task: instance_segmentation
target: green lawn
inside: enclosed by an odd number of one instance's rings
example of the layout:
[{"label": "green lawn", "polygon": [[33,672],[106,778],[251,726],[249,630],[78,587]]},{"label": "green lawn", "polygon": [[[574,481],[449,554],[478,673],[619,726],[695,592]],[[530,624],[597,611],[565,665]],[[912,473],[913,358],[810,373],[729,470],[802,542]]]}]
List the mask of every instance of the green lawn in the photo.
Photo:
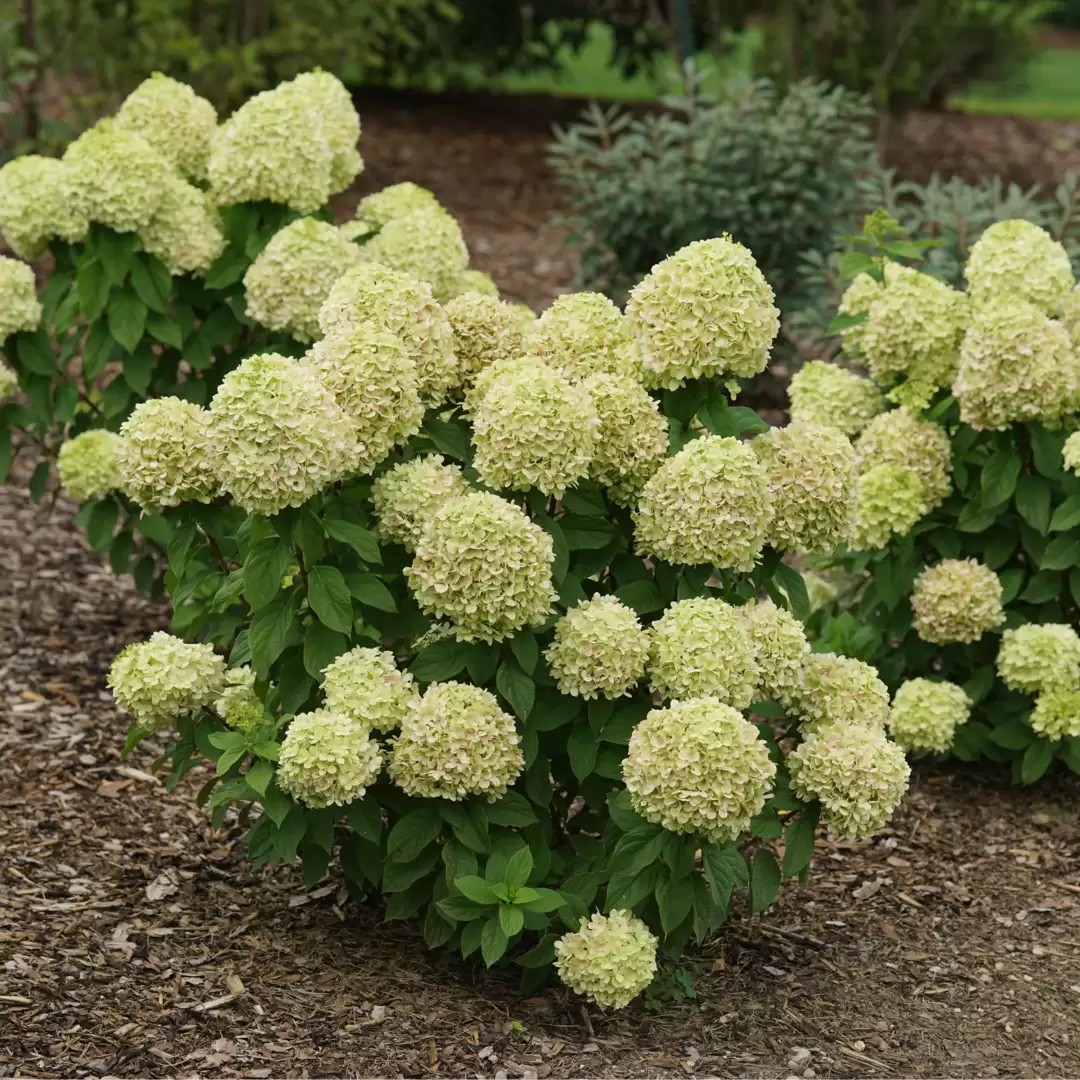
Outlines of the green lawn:
[{"label": "green lawn", "polygon": [[1080,119],[1080,53],[1061,49],[1049,49],[1036,56],[1026,70],[1014,79],[1002,84],[973,87],[969,93],[954,100],[956,106],[972,112],[989,113],[1006,113],[1044,119]]}]

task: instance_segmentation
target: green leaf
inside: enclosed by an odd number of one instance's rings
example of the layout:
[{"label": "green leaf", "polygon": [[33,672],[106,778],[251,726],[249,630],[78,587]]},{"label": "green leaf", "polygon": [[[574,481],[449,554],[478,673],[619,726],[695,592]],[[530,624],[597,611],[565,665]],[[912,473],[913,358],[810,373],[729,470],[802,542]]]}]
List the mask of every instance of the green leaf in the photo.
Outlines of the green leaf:
[{"label": "green leaf", "polygon": [[40,329],[35,332],[21,332],[15,336],[16,354],[21,365],[30,373],[45,376],[52,376],[56,371],[56,364],[51,343],[47,333]]},{"label": "green leaf", "polygon": [[324,671],[332,662],[349,649],[349,641],[344,635],[327,627],[319,621],[312,621],[307,628],[305,635],[303,657],[305,670],[317,681],[321,682]]},{"label": "green leaf", "polygon": [[1010,719],[996,725],[990,732],[990,740],[1005,749],[1017,751],[1024,750],[1034,742],[1036,738],[1035,734],[1031,728],[1017,719]]},{"label": "green leaf", "polygon": [[539,660],[539,648],[535,636],[531,631],[523,630],[510,640],[510,648],[521,669],[528,675],[532,675]]},{"label": "green leaf", "polygon": [[612,853],[608,866],[610,872],[642,870],[654,863],[661,853],[668,834],[652,824],[632,830],[621,837]]},{"label": "green leaf", "polygon": [[454,885],[462,895],[472,902],[481,905],[490,905],[496,903],[498,898],[492,883],[477,875],[466,875],[454,879]]},{"label": "green leaf", "polygon": [[1062,448],[1066,437],[1065,433],[1048,431],[1040,424],[1032,423],[1027,425],[1034,463],[1037,471],[1043,476],[1055,480],[1061,475],[1063,463]]},{"label": "green leaf", "polygon": [[496,676],[496,684],[499,692],[510,704],[515,714],[523,721],[527,718],[535,702],[536,689],[533,681],[514,661],[508,660],[499,665]]},{"label": "green leaf", "polygon": [[346,816],[351,826],[357,834],[373,844],[379,844],[383,826],[381,808],[373,796],[369,795],[362,799],[349,803],[346,808]]},{"label": "green leaf", "polygon": [[845,330],[861,324],[865,322],[867,317],[865,313],[840,313],[832,317],[827,327],[827,333],[830,335],[839,335]]},{"label": "green leaf", "polygon": [[1063,570],[1068,569],[1080,563],[1080,537],[1069,534],[1054,538],[1049,542],[1040,561],[1040,570]]},{"label": "green leaf", "polygon": [[489,684],[495,676],[499,660],[500,650],[498,645],[475,642],[467,644],[467,667],[470,678],[474,685],[483,687]]},{"label": "green leaf", "polygon": [[91,327],[85,339],[83,347],[83,366],[82,371],[84,379],[89,382],[95,379],[104,369],[112,357],[114,343],[105,322],[95,322]]},{"label": "green leaf", "polygon": [[444,803],[439,806],[439,811],[443,818],[450,824],[456,838],[466,847],[475,852],[485,854],[489,851],[488,836],[488,820],[486,807],[480,803],[470,802],[463,805]]},{"label": "green leaf", "polygon": [[732,844],[724,846],[716,844],[709,844],[702,849],[702,862],[704,873],[711,887],[715,903],[722,908],[726,908],[730,901],[730,897],[735,887],[748,884],[749,877],[746,862],[736,846]]},{"label": "green leaf", "polygon": [[1010,450],[999,450],[990,457],[983,468],[981,479],[982,502],[985,507],[995,506],[1011,498],[1016,488],[1022,465],[1019,455]]},{"label": "green leaf", "polygon": [[874,259],[865,253],[853,251],[847,251],[842,254],[839,263],[839,275],[841,279],[846,280],[856,278],[859,274],[873,271],[876,265]]},{"label": "green leaf", "polygon": [[282,653],[295,616],[296,596],[291,593],[281,593],[270,603],[254,614],[248,632],[248,639],[251,652],[251,662],[257,672],[266,673]]},{"label": "green leaf", "polygon": [[490,967],[504,955],[508,944],[507,936],[499,922],[498,917],[488,920],[483,926],[481,937],[481,953],[486,966]]},{"label": "green leaf", "polygon": [[665,934],[670,934],[681,924],[690,912],[692,901],[692,893],[685,879],[677,880],[669,876],[662,876],[655,887],[655,895],[662,925]]},{"label": "green leaf", "polygon": [[443,822],[436,807],[424,806],[405,815],[392,827],[387,840],[387,860],[395,862],[409,863],[416,859],[427,846],[442,833]]},{"label": "green leaf", "polygon": [[1030,784],[1041,778],[1046,772],[1052,763],[1054,755],[1054,745],[1045,739],[1038,739],[1026,748],[1020,767],[1022,783]]},{"label": "green leaf", "polygon": [[518,957],[516,962],[521,966],[529,969],[545,967],[554,963],[555,955],[554,945],[559,936],[555,934],[548,934],[543,937],[538,944],[530,950]]},{"label": "green leaf", "polygon": [[525,885],[533,869],[533,857],[530,847],[526,846],[517,850],[509,859],[503,877],[503,883],[510,888],[516,888]]},{"label": "green leaf", "polygon": [[110,282],[98,260],[90,259],[82,262],[77,271],[76,278],[76,289],[82,314],[88,323],[94,323],[100,318],[108,302],[110,291]]},{"label": "green leaf", "polygon": [[455,922],[471,922],[482,918],[487,914],[486,909],[488,905],[480,906],[460,896],[451,896],[437,902],[437,906],[441,914]]},{"label": "green leaf", "polygon": [[248,785],[262,797],[266,794],[269,784],[274,776],[274,769],[271,763],[265,760],[258,760],[249,769],[245,775]]},{"label": "green leaf", "polygon": [[538,819],[536,812],[525,796],[514,790],[508,790],[497,803],[486,805],[487,819],[493,824],[516,828],[524,828],[537,823]]},{"label": "green leaf", "polygon": [[471,448],[468,432],[460,422],[446,422],[430,415],[424,424],[423,431],[439,451],[455,459],[466,462],[470,460]]},{"label": "green leaf", "polygon": [[1063,532],[1073,529],[1080,524],[1080,495],[1072,495],[1056,508],[1051,519],[1049,532]]},{"label": "green leaf", "polygon": [[1049,526],[1051,494],[1051,486],[1045,478],[1034,476],[1022,476],[1018,482],[1015,497],[1015,503],[1020,516],[1037,532],[1045,536]]},{"label": "green leaf", "polygon": [[271,535],[257,542],[249,551],[243,567],[243,592],[252,609],[257,610],[271,601],[280,592],[282,580],[292,557],[292,552],[282,538],[276,535]]},{"label": "green leaf", "polygon": [[327,534],[334,539],[347,544],[353,548],[365,562],[381,564],[381,556],[375,535],[370,531],[357,524],[339,519],[324,518],[322,523]]},{"label": "green leaf", "polygon": [[421,650],[410,665],[410,670],[414,677],[425,683],[439,682],[451,679],[465,668],[468,655],[467,645],[452,638],[445,638]]},{"label": "green leaf", "polygon": [[114,531],[119,517],[119,507],[115,500],[109,498],[96,503],[91,510],[86,529],[88,541],[93,549],[99,551],[108,547],[112,540]]},{"label": "green leaf", "polygon": [[122,285],[126,277],[138,244],[137,235],[133,232],[119,233],[107,228],[94,229],[93,245],[95,254],[111,284]]},{"label": "green leaf", "polygon": [[776,582],[787,597],[793,614],[800,620],[804,620],[810,616],[810,603],[804,580],[796,570],[781,561],[776,567],[775,572]]},{"label": "green leaf", "polygon": [[344,575],[351,595],[362,604],[380,611],[391,612],[397,612],[397,605],[390,591],[375,574],[367,573],[352,573]]},{"label": "green leaf", "polygon": [[312,609],[321,622],[330,628],[346,634],[352,633],[353,617],[351,596],[343,575],[336,567],[321,564],[312,568],[308,574],[308,600]]},{"label": "green leaf", "polygon": [[606,520],[578,515],[566,514],[558,521],[571,551],[586,550],[600,550],[621,537],[615,524]]},{"label": "green leaf", "polygon": [[533,895],[526,896],[526,890],[520,890],[515,902],[524,910],[533,913],[549,913],[558,909],[567,903],[566,898],[554,890],[543,888],[529,890]]},{"label": "green leaf", "polygon": [[957,519],[956,530],[961,532],[978,534],[985,531],[991,527],[999,518],[1004,507],[1000,505],[989,508],[984,508],[979,500],[973,500],[965,505]]},{"label": "green leaf", "polygon": [[113,337],[128,353],[132,353],[141,341],[146,325],[148,310],[146,304],[133,293],[124,292],[119,294],[111,300],[108,310],[109,330]]},{"label": "green leaf", "polygon": [[290,797],[281,791],[274,779],[260,798],[260,803],[269,817],[279,826],[284,820],[294,805]]},{"label": "green leaf", "polygon": [[156,341],[179,350],[183,345],[183,338],[182,331],[178,323],[170,317],[159,314],[149,314],[146,321],[146,330]]},{"label": "green leaf", "polygon": [[131,283],[135,293],[150,310],[163,314],[167,312],[169,296],[172,288],[172,278],[167,268],[156,257],[143,253],[137,254],[131,265]]},{"label": "green leaf", "polygon": [[750,902],[752,911],[759,912],[764,910],[773,903],[779,890],[782,878],[780,868],[771,852],[764,848],[758,848],[754,855],[750,876]]},{"label": "green leaf", "polygon": [[511,938],[522,930],[524,922],[524,913],[521,908],[503,903],[499,907],[498,916],[500,925],[507,938]]},{"label": "green leaf", "polygon": [[596,735],[589,727],[579,725],[572,730],[567,741],[567,752],[573,773],[579,782],[587,778],[594,770],[598,752],[598,743]]},{"label": "green leaf", "polygon": [[1080,568],[1078,568],[1069,575],[1069,587],[1074,603],[1080,606]]},{"label": "green leaf", "polygon": [[640,614],[646,614],[663,609],[665,605],[659,589],[654,581],[650,579],[630,582],[618,588],[615,594],[620,601]]},{"label": "green leaf", "polygon": [[816,828],[820,812],[820,805],[814,803],[787,824],[785,835],[785,845],[783,861],[783,872],[786,877],[796,876],[804,871],[810,864],[814,849]]},{"label": "green leaf", "polygon": [[1021,599],[1030,603],[1043,603],[1056,597],[1060,594],[1063,583],[1062,574],[1052,571],[1041,571],[1033,576],[1021,595]]},{"label": "green leaf", "polygon": [[1026,572],[1023,568],[1010,569],[999,574],[1003,592],[1002,599],[1003,604],[1008,605],[1016,598],[1025,580]]}]

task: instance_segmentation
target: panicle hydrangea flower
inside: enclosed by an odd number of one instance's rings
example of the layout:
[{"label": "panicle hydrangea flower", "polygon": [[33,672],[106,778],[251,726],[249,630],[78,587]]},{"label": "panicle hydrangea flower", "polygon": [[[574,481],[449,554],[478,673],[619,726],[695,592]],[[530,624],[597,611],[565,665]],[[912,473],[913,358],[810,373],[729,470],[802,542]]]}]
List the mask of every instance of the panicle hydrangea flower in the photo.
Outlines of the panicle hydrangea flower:
[{"label": "panicle hydrangea flower", "polygon": [[12,250],[22,259],[34,261],[44,254],[51,239],[56,236],[70,244],[84,240],[88,227],[86,217],[77,213],[67,198],[63,184],[65,166],[60,160],[34,155],[24,155],[10,161],[0,169],[0,229]]},{"label": "panicle hydrangea flower", "polygon": [[996,663],[998,675],[1008,688],[1027,693],[1045,692],[1064,688],[1073,689],[1080,683],[1080,637],[1071,626],[1063,624],[1028,624],[1004,631]]},{"label": "panicle hydrangea flower", "polygon": [[422,401],[429,405],[441,404],[449,391],[461,382],[461,371],[453,350],[453,331],[446,313],[433,299],[429,285],[410,275],[376,264],[362,263],[349,269],[337,280],[319,311],[318,320],[323,334],[342,321],[372,321],[382,328],[397,334],[417,368],[419,390]]},{"label": "panicle hydrangea flower", "polygon": [[906,751],[929,751],[935,753],[945,753],[953,743],[956,729],[969,720],[972,704],[962,687],[952,683],[916,678],[904,682],[896,691],[888,718],[888,729],[894,740]]},{"label": "panicle hydrangea flower", "polygon": [[811,652],[802,623],[789,612],[778,607],[771,600],[752,603],[737,609],[746,621],[758,670],[757,684],[755,695],[758,699],[775,700],[787,707],[803,684],[805,664]]},{"label": "panicle hydrangea flower", "polygon": [[1062,452],[1063,456],[1063,461],[1065,468],[1075,473],[1080,474],[1080,432],[1075,432],[1066,439]]},{"label": "panicle hydrangea flower", "polygon": [[107,683],[117,704],[131,715],[139,729],[152,731],[213,705],[225,688],[225,661],[215,653],[211,645],[203,643],[188,643],[158,630],[146,641],[128,645],[115,657],[108,674]]},{"label": "panicle hydrangea flower", "polygon": [[412,674],[399,671],[391,652],[375,648],[356,647],[336,658],[324,671],[323,690],[327,708],[371,729],[388,732],[400,727],[407,710],[418,696]]},{"label": "panicle hydrangea flower", "polygon": [[304,216],[277,232],[248,268],[243,279],[247,299],[246,314],[256,322],[270,329],[286,331],[300,341],[311,342],[319,336],[319,311],[338,278],[351,266],[359,261],[359,249],[342,237],[335,226]]},{"label": "panicle hydrangea flower", "polygon": [[917,473],[903,466],[883,463],[871,466],[858,478],[855,523],[850,545],[853,550],[867,551],[884,548],[894,535],[905,535],[929,510],[925,495],[925,484]]},{"label": "panicle hydrangea flower", "polygon": [[974,559],[947,559],[923,571],[914,582],[911,598],[916,634],[925,641],[937,644],[960,642],[967,644],[979,640],[985,632],[1002,624],[1005,618],[1002,600],[1003,592],[1000,580],[994,571]]},{"label": "panicle hydrangea flower", "polygon": [[831,653],[813,653],[806,659],[801,683],[791,695],[793,711],[798,715],[804,732],[811,732],[831,726],[855,726],[882,729],[889,712],[890,701],[888,690],[872,666],[861,661]]},{"label": "panicle hydrangea flower", "polygon": [[1080,356],[1063,325],[1050,319],[1033,306],[1021,300],[1002,298],[978,311],[962,343],[960,368],[951,389],[960,406],[961,420],[979,430],[1005,430],[1011,423],[1038,420],[1048,427],[1059,427],[1064,415],[1075,410],[1080,402]]},{"label": "panicle hydrangea flower", "polygon": [[951,445],[947,433],[935,423],[920,420],[903,409],[893,409],[874,418],[858,438],[855,447],[860,471],[864,472],[879,464],[890,464],[909,469],[918,475],[923,483],[923,497],[927,512],[938,507],[951,492]]},{"label": "panicle hydrangea flower", "polygon": [[469,493],[470,488],[459,466],[446,463],[441,455],[429,455],[398,464],[375,480],[372,487],[372,501],[377,519],[377,530],[382,540],[403,545],[410,552],[414,551],[430,516],[448,499]]},{"label": "panicle hydrangea flower", "polygon": [[388,768],[391,779],[410,795],[459,801],[473,795],[485,796],[492,803],[502,796],[523,770],[524,760],[514,719],[501,709],[495,697],[486,690],[456,681],[430,685],[422,697],[412,700],[403,718],[400,731],[393,742]]},{"label": "panicle hydrangea flower", "polygon": [[19,389],[19,382],[16,373],[2,361],[0,361],[0,405],[18,393]]},{"label": "panicle hydrangea flower", "polygon": [[26,263],[0,255],[0,295],[4,301],[0,305],[0,347],[13,333],[36,331],[41,324],[42,306],[36,295],[36,280],[33,270]]},{"label": "panicle hydrangea flower", "polygon": [[[1060,313],[1061,322],[1069,334],[1074,345],[1080,348],[1080,285],[1076,285],[1069,293],[1062,305]],[[0,179],[3,174],[0,170]]]},{"label": "panicle hydrangea flower", "polygon": [[803,573],[803,579],[806,586],[811,612],[816,612],[832,602],[839,594],[839,589],[835,583],[820,575],[811,571]]},{"label": "panicle hydrangea flower", "polygon": [[802,366],[791,378],[788,389],[791,423],[824,424],[834,426],[850,437],[859,434],[873,418],[884,410],[885,402],[880,390],[871,380],[839,366],[823,361],[810,361]]},{"label": "panicle hydrangea flower", "polygon": [[883,729],[833,724],[811,735],[787,757],[792,789],[799,798],[809,801],[819,799],[822,805],[822,821],[831,831],[850,838],[868,837],[884,826],[902,800],[910,778],[910,769],[901,746],[888,740]]},{"label": "panicle hydrangea flower", "polygon": [[203,191],[175,176],[167,176],[163,182],[161,202],[149,224],[139,229],[137,235],[142,249],[160,260],[173,275],[189,273],[203,276],[226,247],[219,214]]},{"label": "panicle hydrangea flower", "polygon": [[331,194],[344,191],[362,171],[364,166],[357,148],[360,136],[360,119],[353,104],[352,95],[337,77],[327,71],[313,71],[300,74],[284,86],[287,92],[301,99],[320,126],[331,155],[329,181]]},{"label": "panicle hydrangea flower", "polygon": [[364,223],[368,232],[376,232],[392,221],[422,210],[442,208],[433,192],[410,181],[406,181],[385,187],[362,198],[355,211],[355,219]]},{"label": "panicle hydrangea flower", "polygon": [[633,336],[628,321],[611,300],[597,292],[580,292],[559,296],[529,328],[526,340],[526,351],[572,378],[580,379],[597,372],[627,375],[638,374]]},{"label": "panicle hydrangea flower", "polygon": [[156,71],[145,80],[125,99],[115,117],[116,127],[140,136],[177,171],[189,180],[200,181],[205,179],[212,138],[217,127],[217,116],[213,105],[189,86]]},{"label": "panicle hydrangea flower", "polygon": [[779,550],[807,554],[829,553],[850,536],[855,516],[857,473],[855,453],[847,436],[836,428],[810,424],[791,424],[784,428],[775,428],[753,440],[751,445],[766,468],[775,510],[768,533],[770,544]]},{"label": "panicle hydrangea flower", "polygon": [[1003,300],[1023,299],[1047,314],[1057,315],[1075,284],[1068,254],[1062,245],[1036,224],[1020,219],[1012,219],[991,224],[972,247],[964,271],[972,300],[978,305],[987,304],[991,306]]},{"label": "panicle hydrangea flower", "polygon": [[738,709],[745,709],[756,697],[761,673],[755,654],[752,635],[742,610],[716,598],[700,597],[676,602],[653,624],[649,676],[652,688],[664,698],[675,699],[710,697]]},{"label": "panicle hydrangea flower", "polygon": [[653,267],[649,274],[631,292],[625,312],[640,345],[643,377],[647,385],[674,389],[689,379],[752,377],[765,369],[773,341],[780,327],[773,291],[746,247],[727,237],[695,241]]},{"label": "panicle hydrangea flower", "polygon": [[67,441],[61,446],[57,459],[58,476],[65,495],[79,502],[99,498],[121,487],[121,474],[118,460],[124,443],[121,436],[104,429],[93,429],[84,432]]},{"label": "panicle hydrangea flower", "polygon": [[634,729],[623,765],[623,778],[636,813],[674,833],[702,834],[714,843],[733,843],[763,808],[773,788],[777,768],[756,728],[735,709],[712,696],[679,701],[651,711]]},{"label": "panicle hydrangea flower", "polygon": [[460,364],[463,378],[467,384],[480,372],[496,362],[521,356],[522,347],[522,329],[519,321],[509,306],[494,296],[471,292],[464,292],[449,301],[443,306],[453,331],[453,348]]},{"label": "panicle hydrangea flower", "polygon": [[1064,738],[1080,738],[1080,689],[1062,687],[1045,690],[1038,695],[1034,708],[1029,717],[1030,727],[1040,736],[1054,743]]},{"label": "panicle hydrangea flower", "polygon": [[517,316],[523,328],[527,330],[537,319],[535,312],[526,304],[518,302],[510,302],[509,306]]},{"label": "panicle hydrangea flower", "polygon": [[[852,281],[842,296],[838,308],[838,315],[868,315],[872,303],[882,295],[885,286],[867,273],[860,273]],[[866,320],[843,330],[841,335],[844,352],[857,357],[861,352],[862,339],[866,325]],[[887,261],[886,267],[893,265]]]},{"label": "panicle hydrangea flower", "polygon": [[545,364],[539,364],[527,371],[502,374],[493,382],[476,409],[473,420],[474,467],[484,483],[493,488],[523,490],[535,488],[544,493],[561,496],[570,485],[587,475],[599,435],[599,421],[593,401],[587,390]]},{"label": "panicle hydrangea flower", "polygon": [[773,513],[773,502],[766,471],[751,447],[734,438],[709,435],[692,441],[660,467],[643,487],[635,514],[635,540],[639,553],[656,556],[677,564],[708,564],[748,572],[753,568],[765,544]]},{"label": "panicle hydrangea flower", "polygon": [[636,612],[611,595],[597,595],[574,606],[556,623],[553,641],[545,653],[552,674],[561,693],[590,699],[599,696],[614,698],[628,694],[644,675],[650,648],[649,634],[640,626]]},{"label": "panicle hydrangea flower", "polygon": [[404,571],[422,609],[454,623],[454,633],[459,640],[499,641],[527,625],[545,621],[557,596],[552,583],[554,549],[550,535],[514,505],[488,492],[474,492],[447,500],[429,519],[417,544],[414,562]]},{"label": "panicle hydrangea flower", "polygon": [[99,223],[118,232],[133,232],[150,224],[162,201],[166,180],[173,172],[168,162],[141,136],[117,126],[111,118],[106,118],[87,130],[69,145],[63,156],[62,188],[66,199],[76,217]]},{"label": "panicle hydrangea flower", "polygon": [[331,178],[335,156],[324,134],[320,117],[313,113],[311,102],[285,84],[253,96],[217,128],[212,140],[207,172],[211,194],[219,205],[265,201],[286,205],[300,213],[313,213],[326,203],[333,191]]},{"label": "panicle hydrangea flower", "polygon": [[237,727],[237,721],[245,725],[254,714],[245,706],[255,705],[261,722],[263,707],[256,697],[255,688],[256,675],[249,665],[225,669],[221,691],[211,707],[213,711],[230,726]]},{"label": "panicle hydrangea flower", "polygon": [[300,506],[324,487],[345,475],[355,455],[355,429],[312,366],[273,353],[250,356],[223,379],[211,403],[211,428],[219,450],[219,479],[222,490],[249,513],[272,516],[287,506]]},{"label": "panicle hydrangea flower", "polygon": [[638,381],[626,375],[596,373],[587,377],[582,384],[591,396],[599,421],[599,436],[594,447],[589,475],[607,489],[609,497],[620,506],[631,506],[646,483],[666,460],[668,449],[668,423],[657,403]]},{"label": "panicle hydrangea flower", "polygon": [[872,377],[880,383],[888,383],[900,376],[934,387],[948,387],[952,382],[959,364],[959,347],[970,317],[967,296],[928,274],[897,264],[890,264],[886,272],[886,286],[869,305],[866,321],[859,328],[859,349]]},{"label": "panicle hydrangea flower", "polygon": [[412,275],[429,284],[436,301],[448,300],[454,295],[458,280],[467,267],[469,255],[460,227],[454,218],[440,206],[416,211],[404,217],[393,219],[382,227],[376,236],[357,249],[364,260],[383,265]]},{"label": "panicle hydrangea flower", "polygon": [[149,399],[138,404],[120,429],[122,437],[117,456],[117,467],[121,489],[145,511],[152,513],[190,501],[208,502],[218,494],[218,452],[216,433],[212,431],[210,414],[195,404],[180,398],[169,396]]},{"label": "panicle hydrangea flower", "polygon": [[471,416],[475,415],[486,395],[499,379],[506,376],[532,372],[541,366],[548,370],[546,365],[541,365],[535,358],[522,355],[497,360],[476,374],[472,381],[472,385],[467,387],[463,396],[464,411]]},{"label": "panicle hydrangea flower", "polygon": [[342,805],[361,799],[380,774],[383,761],[379,746],[366,726],[330,709],[317,709],[294,717],[287,729],[280,749],[276,780],[281,789],[313,810]]},{"label": "panicle hydrangea flower", "polygon": [[[478,293],[482,295],[495,297],[499,297],[499,288],[491,276],[485,272],[474,269],[466,269],[460,276],[456,284],[453,295],[455,297],[470,293]],[[521,320],[517,317],[517,321],[520,327]]]},{"label": "panicle hydrangea flower", "polygon": [[395,445],[402,444],[420,429],[425,409],[420,399],[416,366],[398,336],[369,322],[347,322],[334,327],[307,354],[304,363],[317,373],[320,383],[333,394],[353,432],[355,443],[349,456],[347,472],[368,473],[387,456]]},{"label": "panicle hydrangea flower", "polygon": [[643,921],[624,909],[613,909],[606,916],[596,912],[589,918],[581,917],[578,931],[564,934],[554,945],[556,970],[562,982],[576,993],[586,996],[600,1007],[620,1009],[626,1006],[653,981],[657,970],[656,955],[658,940]]}]

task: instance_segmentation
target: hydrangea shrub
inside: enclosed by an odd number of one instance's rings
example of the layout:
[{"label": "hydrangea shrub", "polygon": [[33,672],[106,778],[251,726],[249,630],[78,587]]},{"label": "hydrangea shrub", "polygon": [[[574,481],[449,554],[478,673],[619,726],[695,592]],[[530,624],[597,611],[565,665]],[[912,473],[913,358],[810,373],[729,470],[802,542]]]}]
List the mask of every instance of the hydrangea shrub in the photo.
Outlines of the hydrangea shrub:
[{"label": "hydrangea shrub", "polygon": [[[905,791],[908,764],[887,734],[888,696],[870,666],[845,657],[823,667],[806,640],[807,587],[784,556],[811,551],[854,528],[856,454],[845,434],[809,426],[774,432],[750,409],[732,404],[738,381],[765,369],[778,323],[770,289],[747,249],[721,237],[682,250],[643,280],[626,315],[603,298],[563,299],[532,325],[505,318],[496,297],[467,290],[445,301],[410,270],[361,258],[327,290],[313,320],[319,332],[303,356],[255,352],[226,374],[198,415],[154,401],[139,405],[120,436],[120,483],[151,510],[170,503],[167,586],[174,606],[173,632],[124,651],[110,676],[117,702],[133,716],[127,743],[164,738],[168,789],[201,761],[213,769],[198,798],[218,825],[238,811],[256,867],[299,861],[312,886],[336,863],[354,896],[384,902],[387,919],[419,919],[429,947],[520,966],[531,981],[551,970],[602,1007],[624,1007],[651,981],[659,958],[711,933],[745,889],[753,912],[772,904],[784,877],[806,877],[820,820],[846,836],[867,836],[887,821]],[[391,222],[432,208],[407,186],[363,202],[349,233],[382,235]],[[797,794],[790,762],[810,739]]]},{"label": "hydrangea shrub", "polygon": [[[895,693],[889,727],[897,743],[912,751],[1011,762],[1016,780],[1032,783],[1058,762],[1080,772],[1080,684],[1076,664],[1080,618],[1080,494],[1074,429],[1080,422],[1080,337],[1070,317],[1078,293],[1067,253],[1044,229],[1023,219],[993,223],[973,245],[961,275],[968,288],[954,288],[898,260],[919,258],[922,248],[903,238],[892,220],[880,213],[869,218],[864,235],[874,252],[852,251],[844,259],[851,282],[834,325],[850,358],[868,369],[872,378],[819,362],[808,366],[790,385],[793,414],[829,423],[831,387],[832,423],[843,430],[860,429],[854,444],[860,470],[856,533],[845,556],[831,562],[845,572],[846,589],[817,618],[822,643],[875,663]],[[867,421],[868,403],[876,399],[884,409]]]}]

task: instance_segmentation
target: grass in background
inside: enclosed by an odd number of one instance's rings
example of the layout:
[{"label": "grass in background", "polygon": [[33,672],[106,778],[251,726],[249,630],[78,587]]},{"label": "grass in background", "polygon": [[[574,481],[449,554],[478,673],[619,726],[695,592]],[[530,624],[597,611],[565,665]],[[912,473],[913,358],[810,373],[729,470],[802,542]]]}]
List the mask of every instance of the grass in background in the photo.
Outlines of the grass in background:
[{"label": "grass in background", "polygon": [[1037,55],[1024,71],[1011,80],[995,85],[980,85],[972,87],[969,93],[955,98],[952,103],[956,107],[970,112],[1020,115],[1033,118],[1067,120],[1080,119],[1080,51],[1050,48]]}]

